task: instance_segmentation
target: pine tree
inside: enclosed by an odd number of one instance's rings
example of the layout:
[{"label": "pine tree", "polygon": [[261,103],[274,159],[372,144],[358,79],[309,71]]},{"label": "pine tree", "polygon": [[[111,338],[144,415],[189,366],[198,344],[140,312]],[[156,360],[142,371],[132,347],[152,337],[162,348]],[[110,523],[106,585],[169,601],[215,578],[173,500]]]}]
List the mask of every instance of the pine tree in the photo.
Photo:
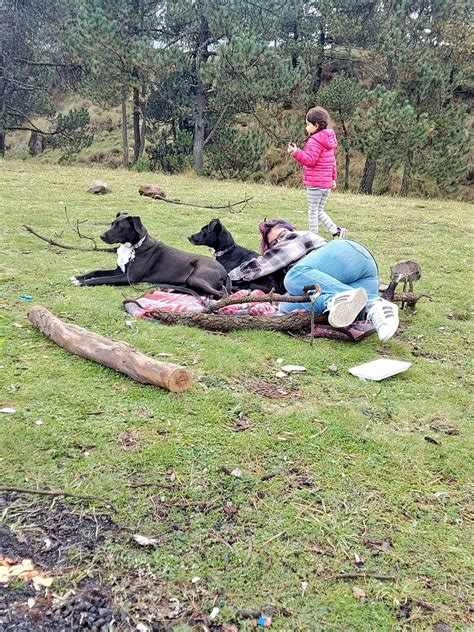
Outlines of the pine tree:
[{"label": "pine tree", "polygon": [[353,116],[357,109],[361,104],[363,97],[363,91],[358,82],[342,73],[335,76],[326,88],[324,88],[318,92],[318,103],[328,109],[342,130],[342,133],[339,138],[345,154],[344,183],[344,191],[348,191],[350,182],[350,162],[351,150],[354,141],[353,136]]},{"label": "pine tree", "polygon": [[101,104],[114,105],[120,101],[122,105],[122,123],[124,158],[124,166],[128,163],[127,115],[127,105],[131,93],[132,98],[134,141],[133,161],[137,161],[144,151],[146,128],[143,103],[155,77],[155,69],[158,52],[155,46],[155,29],[157,25],[159,3],[152,0],[145,5],[143,0],[74,0],[73,4],[77,7],[78,17],[74,30],[69,32],[69,41],[82,65],[87,71],[87,77],[79,88],[84,95]]},{"label": "pine tree", "polygon": [[[372,147],[377,147],[375,154],[367,154],[366,168],[360,190],[364,192],[371,191],[376,162],[382,162],[386,176],[392,165],[402,165],[403,173],[400,195],[407,195],[413,176],[417,173],[434,176],[439,181],[435,174],[443,169],[444,177],[451,191],[456,181],[458,186],[466,169],[466,117],[464,109],[454,106],[455,90],[462,81],[467,62],[460,53],[465,47],[463,35],[469,27],[469,4],[463,0],[453,3],[446,0],[386,0],[381,2],[378,12],[379,19],[376,41],[372,50],[372,56],[380,68],[375,80],[398,98],[390,98],[394,110],[388,118],[403,126],[405,143],[399,148],[396,161],[393,160],[393,149],[389,143],[372,142]],[[409,119],[403,124],[397,112],[404,111],[407,102],[411,107]],[[388,100],[386,96],[384,102],[379,104],[379,113],[387,117]],[[449,159],[445,162],[443,152],[437,150],[444,146]],[[372,109],[370,116],[377,121],[376,111]],[[448,109],[452,120],[447,121],[445,113]],[[374,135],[369,132],[369,139]]]},{"label": "pine tree", "polygon": [[[92,140],[88,130],[88,113],[84,110],[72,112],[64,116],[58,116],[50,94],[55,83],[61,81],[63,86],[72,85],[82,73],[81,67],[70,59],[69,52],[64,45],[62,35],[69,16],[67,11],[59,12],[56,0],[46,3],[36,0],[2,0],[0,7],[0,156],[4,155],[6,134],[11,131],[25,130],[68,147],[69,152],[76,151]],[[40,128],[35,122],[35,117],[46,117],[49,124]]]}]

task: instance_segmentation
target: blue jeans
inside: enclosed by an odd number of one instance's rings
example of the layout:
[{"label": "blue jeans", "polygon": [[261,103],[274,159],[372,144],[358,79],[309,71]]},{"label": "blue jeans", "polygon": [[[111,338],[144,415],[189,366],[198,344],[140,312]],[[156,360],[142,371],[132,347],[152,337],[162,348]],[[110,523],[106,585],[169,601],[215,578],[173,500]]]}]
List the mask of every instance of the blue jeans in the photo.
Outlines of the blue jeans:
[{"label": "blue jeans", "polygon": [[[284,285],[290,295],[303,295],[304,285],[317,284],[321,287],[322,293],[315,303],[315,313],[319,314],[325,311],[327,301],[337,293],[354,288],[364,288],[368,295],[368,305],[378,298],[378,271],[376,263],[369,251],[357,242],[349,240],[334,240],[313,251],[298,261],[287,273],[284,280]],[[280,312],[287,313],[299,309],[311,310],[311,303],[280,303]]]}]

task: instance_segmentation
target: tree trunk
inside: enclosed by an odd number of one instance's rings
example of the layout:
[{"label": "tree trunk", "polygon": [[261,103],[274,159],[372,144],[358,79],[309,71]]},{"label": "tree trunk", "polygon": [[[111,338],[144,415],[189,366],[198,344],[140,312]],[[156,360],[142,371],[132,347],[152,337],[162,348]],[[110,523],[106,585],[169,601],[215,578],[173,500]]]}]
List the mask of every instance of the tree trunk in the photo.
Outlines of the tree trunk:
[{"label": "tree trunk", "polygon": [[385,161],[383,167],[380,185],[378,193],[381,195],[383,195],[390,192],[391,186],[391,171],[393,166],[391,162]]},{"label": "tree trunk", "polygon": [[0,158],[4,158],[5,150],[5,133],[2,131],[0,131]]},{"label": "tree trunk", "polygon": [[195,117],[194,140],[193,150],[194,166],[197,173],[202,172],[203,166],[204,138],[204,114],[206,103],[206,99],[205,86],[199,78],[196,93],[196,108]]},{"label": "tree trunk", "polygon": [[129,160],[128,141],[127,118],[127,94],[125,89],[122,94],[121,105],[122,129],[123,158],[123,167],[128,170],[129,167]]},{"label": "tree trunk", "polygon": [[325,23],[322,21],[320,24],[319,40],[318,45],[318,56],[315,70],[314,74],[311,88],[312,92],[317,92],[321,85],[322,81],[323,65],[325,57],[325,46],[326,42]]},{"label": "tree trunk", "polygon": [[372,194],[373,184],[376,172],[376,161],[372,156],[368,155],[365,162],[364,169],[359,188],[358,192],[362,194]]},{"label": "tree trunk", "polygon": [[141,93],[141,128],[140,145],[140,149],[139,156],[142,157],[144,152],[145,147],[146,135],[146,128],[147,124],[145,108],[146,91],[145,86],[142,86]]},{"label": "tree trunk", "polygon": [[140,93],[138,88],[134,87],[133,90],[133,119],[134,141],[134,157],[133,161],[136,162],[140,156],[141,141],[140,118],[141,114],[140,101]]},{"label": "tree trunk", "polygon": [[347,147],[347,149],[345,149],[345,157],[344,178],[344,186],[343,190],[346,192],[349,191],[350,183],[349,181],[350,177],[350,151]]},{"label": "tree trunk", "polygon": [[412,168],[412,152],[408,152],[408,154],[404,166],[402,181],[400,189],[400,196],[407,197],[409,191],[411,178]]},{"label": "tree trunk", "polygon": [[73,324],[66,324],[40,305],[33,307],[28,314],[29,320],[46,336],[70,352],[126,374],[136,381],[161,387],[172,392],[181,392],[188,389],[192,383],[192,375],[184,368],[174,364],[157,361],[141,353],[124,341],[114,341]]}]

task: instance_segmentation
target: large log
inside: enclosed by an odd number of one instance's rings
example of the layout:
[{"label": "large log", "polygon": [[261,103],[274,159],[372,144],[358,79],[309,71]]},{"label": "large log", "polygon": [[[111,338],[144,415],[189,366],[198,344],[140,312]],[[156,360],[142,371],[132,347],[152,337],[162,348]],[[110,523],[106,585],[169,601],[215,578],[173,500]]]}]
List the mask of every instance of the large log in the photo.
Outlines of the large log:
[{"label": "large log", "polygon": [[151,384],[175,392],[181,392],[186,390],[192,385],[192,374],[184,368],[174,364],[158,361],[143,354],[124,341],[115,341],[73,324],[68,324],[63,322],[42,306],[36,305],[28,313],[29,320],[46,336],[71,353],[93,361],[116,370],[129,376],[138,382]]},{"label": "large log", "polygon": [[[229,332],[244,329],[255,329],[271,331],[281,331],[297,333],[309,333],[311,328],[310,312],[302,314],[293,312],[289,314],[276,316],[263,316],[243,315],[233,316],[221,314],[208,313],[187,314],[158,310],[154,310],[149,313],[154,318],[164,324],[171,325],[184,325],[202,328],[210,331]],[[327,322],[326,317],[320,318],[316,317],[314,322]]]}]

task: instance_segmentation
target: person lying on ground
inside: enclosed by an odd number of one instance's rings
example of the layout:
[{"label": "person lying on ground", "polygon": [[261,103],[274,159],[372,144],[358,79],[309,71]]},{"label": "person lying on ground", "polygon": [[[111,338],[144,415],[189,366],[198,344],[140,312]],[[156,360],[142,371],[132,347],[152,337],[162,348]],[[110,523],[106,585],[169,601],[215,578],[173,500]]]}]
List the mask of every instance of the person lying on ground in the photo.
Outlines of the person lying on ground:
[{"label": "person lying on ground", "polygon": [[[378,269],[374,257],[364,246],[354,240],[335,240],[328,242],[315,233],[308,231],[299,231],[290,223],[280,218],[262,222],[259,226],[261,237],[261,255],[228,272],[232,281],[244,280],[249,281],[282,269],[285,273],[284,284],[288,294],[295,296],[303,295],[305,286],[316,284],[321,287],[321,295],[315,300],[314,309],[316,314],[328,313],[328,323],[335,328],[346,327],[360,317],[371,321],[381,342],[387,342],[395,333],[399,325],[398,306],[378,296]],[[311,310],[311,303],[282,303],[279,307],[280,312],[287,314],[296,309]]]}]

